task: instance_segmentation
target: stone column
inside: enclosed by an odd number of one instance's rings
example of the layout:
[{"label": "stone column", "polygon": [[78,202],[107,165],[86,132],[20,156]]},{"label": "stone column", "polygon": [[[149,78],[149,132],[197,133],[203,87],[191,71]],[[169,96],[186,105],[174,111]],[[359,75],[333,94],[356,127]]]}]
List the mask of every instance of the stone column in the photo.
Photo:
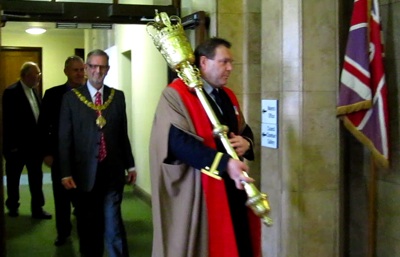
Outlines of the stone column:
[{"label": "stone column", "polygon": [[338,68],[338,1],[323,0],[317,1],[286,0],[280,1],[264,1],[262,3],[262,72],[261,70],[262,98],[279,99],[279,112],[280,144],[278,149],[261,148],[262,188],[269,193],[275,222],[273,229],[264,229],[263,252],[265,256],[288,256],[293,257],[308,256],[339,256],[339,139],[338,134],[339,128],[335,113],[339,73]]},{"label": "stone column", "polygon": [[237,95],[247,122],[252,129],[255,136],[255,148],[256,160],[248,163],[250,167],[250,175],[257,180],[256,184],[260,186],[260,130],[261,108],[260,96],[261,92],[261,78],[260,74],[261,68],[261,32],[260,28],[261,10],[261,2],[258,0],[220,0],[217,6],[216,35],[226,39],[232,43],[232,51],[234,59],[234,69],[229,80],[228,85]]}]

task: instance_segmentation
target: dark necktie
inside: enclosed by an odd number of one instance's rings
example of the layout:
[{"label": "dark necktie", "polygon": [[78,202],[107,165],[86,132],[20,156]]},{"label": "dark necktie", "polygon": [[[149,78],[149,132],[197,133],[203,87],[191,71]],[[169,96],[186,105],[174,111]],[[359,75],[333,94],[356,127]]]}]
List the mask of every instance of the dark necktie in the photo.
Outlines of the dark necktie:
[{"label": "dark necktie", "polygon": [[214,96],[214,99],[217,104],[221,114],[218,118],[221,124],[225,125],[229,127],[230,131],[236,131],[233,129],[237,128],[237,119],[236,114],[232,111],[234,110],[228,99],[223,95],[222,89],[218,90],[214,88],[212,91],[212,95]]},{"label": "dark necktie", "polygon": [[219,93],[217,89],[216,91],[215,87],[212,91],[212,95],[214,96],[214,99],[218,106],[221,111],[222,114],[223,112],[223,106],[221,98]]},{"label": "dark necktie", "polygon": [[[100,141],[99,153],[98,158],[99,162],[100,162],[106,157],[107,153],[106,148],[106,144],[103,131],[100,131],[101,134]],[[100,105],[102,104],[101,97],[101,93],[98,91],[95,95],[95,105]],[[98,116],[101,116],[101,111],[97,110],[99,111],[96,111]]]}]

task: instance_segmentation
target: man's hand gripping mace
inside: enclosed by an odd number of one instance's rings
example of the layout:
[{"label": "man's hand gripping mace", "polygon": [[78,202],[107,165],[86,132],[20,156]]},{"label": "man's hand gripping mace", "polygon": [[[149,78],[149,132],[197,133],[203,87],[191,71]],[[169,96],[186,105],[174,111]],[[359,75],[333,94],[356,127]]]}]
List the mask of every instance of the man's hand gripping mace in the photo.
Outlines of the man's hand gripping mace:
[{"label": "man's hand gripping mace", "polygon": [[[166,13],[158,13],[156,9],[155,22],[152,22],[147,25],[147,31],[153,39],[155,45],[169,65],[185,83],[190,89],[194,90],[213,126],[213,132],[214,136],[219,137],[227,152],[233,159],[239,160],[239,158],[229,141],[227,134],[228,128],[220,123],[209,103],[203,90],[203,85],[199,70],[193,65],[194,61],[194,55],[190,44],[187,39],[179,18],[175,16],[170,18],[177,22],[171,25],[171,21]],[[248,198],[246,203],[263,222],[266,226],[270,226],[274,223],[269,216],[270,208],[266,194],[260,192],[253,183],[242,181],[245,190]],[[248,176],[244,170],[244,175]]]}]

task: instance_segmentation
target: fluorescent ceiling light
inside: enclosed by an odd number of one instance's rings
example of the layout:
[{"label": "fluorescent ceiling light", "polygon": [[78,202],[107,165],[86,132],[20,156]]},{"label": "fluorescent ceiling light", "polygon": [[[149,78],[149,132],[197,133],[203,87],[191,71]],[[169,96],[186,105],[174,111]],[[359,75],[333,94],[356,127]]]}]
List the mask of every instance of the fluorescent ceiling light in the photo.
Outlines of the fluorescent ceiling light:
[{"label": "fluorescent ceiling light", "polygon": [[112,29],[112,24],[93,24],[91,25],[92,29]]},{"label": "fluorescent ceiling light", "polygon": [[26,33],[37,35],[42,34],[46,32],[46,29],[42,28],[34,27],[36,28],[30,28],[24,31],[28,32]]},{"label": "fluorescent ceiling light", "polygon": [[78,24],[76,23],[56,23],[56,28],[65,29],[74,29],[78,28]]}]

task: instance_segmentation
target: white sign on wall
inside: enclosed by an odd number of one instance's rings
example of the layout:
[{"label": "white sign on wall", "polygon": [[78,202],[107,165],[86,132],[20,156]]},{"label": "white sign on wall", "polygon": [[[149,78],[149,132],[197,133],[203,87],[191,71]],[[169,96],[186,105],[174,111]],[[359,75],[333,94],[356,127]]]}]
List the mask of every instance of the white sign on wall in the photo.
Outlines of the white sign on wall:
[{"label": "white sign on wall", "polygon": [[278,148],[278,139],[279,135],[278,126],[278,100],[263,99],[261,104],[262,108],[262,117],[261,140],[262,146],[270,148]]}]

